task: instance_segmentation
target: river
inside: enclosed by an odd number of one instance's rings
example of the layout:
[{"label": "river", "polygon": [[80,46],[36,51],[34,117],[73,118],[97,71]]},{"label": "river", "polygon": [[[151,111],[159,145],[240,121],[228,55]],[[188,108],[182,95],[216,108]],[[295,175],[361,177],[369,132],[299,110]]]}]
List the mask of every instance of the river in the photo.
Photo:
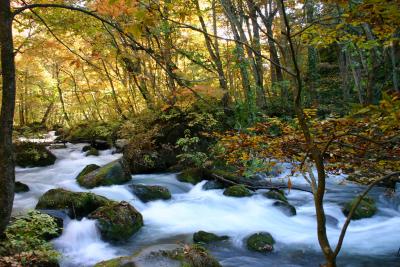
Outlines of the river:
[{"label": "river", "polygon": [[[143,203],[130,192],[127,185],[117,185],[86,190],[76,183],[75,177],[88,164],[103,165],[121,157],[121,154],[113,154],[111,150],[101,151],[98,157],[93,156],[85,157],[81,150],[85,144],[67,144],[67,148],[51,150],[57,157],[56,163],[52,166],[36,168],[16,168],[16,180],[28,184],[31,189],[28,193],[16,193],[14,205],[14,215],[34,208],[40,196],[48,190],[59,187],[74,191],[90,191],[114,200],[130,202],[143,215],[145,226],[127,242],[113,244],[102,241],[93,220],[65,220],[63,236],[51,241],[62,254],[61,267],[84,266],[91,266],[97,262],[119,256],[130,255],[143,249],[162,244],[190,243],[193,232],[203,230],[222,235],[228,235],[231,239],[207,247],[224,267],[253,267],[276,266],[284,267],[305,266],[319,266],[323,261],[316,235],[316,221],[312,197],[310,193],[293,190],[288,194],[288,201],[297,208],[297,216],[289,217],[273,206],[273,200],[268,199],[259,194],[244,198],[225,197],[222,190],[212,190],[206,191],[202,189],[203,182],[195,185],[179,182],[174,173],[135,175],[130,183],[139,184],[160,185],[168,187],[172,194],[172,200]],[[371,192],[377,203],[378,213],[371,218],[354,221],[350,224],[341,253],[338,258],[338,266],[358,267],[379,266],[400,266],[400,257],[396,256],[400,243],[400,194],[393,198],[386,197],[382,188],[376,188]],[[325,209],[328,216],[328,231],[331,243],[335,243],[339,235],[341,226],[345,220],[340,208],[341,203],[354,197],[364,187],[349,183],[343,183],[344,176],[329,176],[325,204]],[[259,231],[269,231],[277,242],[273,253],[265,255],[248,251],[243,240],[249,235]],[[292,181],[296,184],[305,184],[304,178],[293,176]],[[284,170],[281,180],[288,174]]]}]

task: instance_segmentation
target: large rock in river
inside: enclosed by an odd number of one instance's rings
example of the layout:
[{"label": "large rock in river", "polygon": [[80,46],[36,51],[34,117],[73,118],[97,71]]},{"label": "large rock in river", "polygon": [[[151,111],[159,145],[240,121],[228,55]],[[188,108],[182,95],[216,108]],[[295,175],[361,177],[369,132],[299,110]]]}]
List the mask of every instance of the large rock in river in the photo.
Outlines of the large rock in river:
[{"label": "large rock in river", "polygon": [[235,185],[227,188],[223,193],[225,196],[238,197],[247,197],[252,195],[252,192],[243,185]]},{"label": "large rock in river", "polygon": [[21,182],[17,181],[15,183],[14,192],[17,193],[21,193],[30,191],[30,190],[29,186]]},{"label": "large rock in river", "polygon": [[246,242],[247,244],[247,248],[250,250],[258,252],[263,252],[263,253],[267,252],[271,252],[273,249],[273,245],[275,244],[275,240],[273,238],[271,234],[262,232],[261,233],[257,233],[252,235],[248,238]]},{"label": "large rock in river", "polygon": [[44,144],[41,144],[29,142],[21,142],[23,143],[18,143],[14,145],[15,152],[15,156],[16,164],[21,167],[42,167],[54,164],[56,160],[56,156],[49,151]]},{"label": "large rock in river", "polygon": [[87,216],[92,219],[97,219],[98,223],[97,225],[104,240],[117,241],[124,240],[128,239],[135,233],[143,226],[143,218],[141,214],[132,206],[128,202],[123,201],[119,203],[113,203],[110,205],[104,206],[99,208]]},{"label": "large rock in river", "polygon": [[63,189],[57,188],[59,189],[52,189],[48,191],[43,195],[39,199],[39,201],[36,206],[36,209],[45,210],[66,210],[69,217],[74,218],[81,218],[86,216],[95,210],[102,206],[109,205],[113,203],[113,201],[101,196],[92,193],[84,192],[73,192]]},{"label": "large rock in river", "polygon": [[194,245],[181,247],[177,247],[177,245],[163,245],[163,247],[145,249],[137,255],[131,256],[121,257],[97,263],[94,267],[153,267],[155,266],[164,267],[221,267],[218,261],[204,248],[198,245]]},{"label": "large rock in river", "polygon": [[171,198],[171,194],[168,188],[162,186],[152,185],[139,185],[133,184],[129,186],[134,194],[143,202],[147,202],[160,199],[163,200],[167,200]]},{"label": "large rock in river", "polygon": [[84,175],[78,175],[77,182],[83,187],[90,189],[99,186],[107,186],[117,184],[122,184],[127,182],[131,180],[131,176],[128,170],[122,160],[116,160],[100,168],[94,170]]},{"label": "large rock in river", "polygon": [[[368,197],[364,197],[355,211],[351,219],[355,220],[372,217],[376,212],[377,210],[375,202],[372,198]],[[356,198],[344,204],[343,208],[342,206],[342,211],[345,216],[348,216],[353,205],[357,200],[359,198]]]},{"label": "large rock in river", "polygon": [[202,243],[206,244],[229,239],[229,237],[224,235],[225,236],[219,236],[215,234],[208,232],[203,231],[199,231],[193,234],[193,241],[196,243]]}]

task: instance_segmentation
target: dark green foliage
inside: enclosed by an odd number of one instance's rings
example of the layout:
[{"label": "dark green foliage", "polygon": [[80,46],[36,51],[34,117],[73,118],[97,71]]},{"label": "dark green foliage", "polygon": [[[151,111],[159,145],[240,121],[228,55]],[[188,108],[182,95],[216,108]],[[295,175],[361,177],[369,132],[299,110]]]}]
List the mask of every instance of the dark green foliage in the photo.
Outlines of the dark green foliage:
[{"label": "dark green foliage", "polygon": [[252,192],[243,185],[235,185],[227,188],[223,193],[225,196],[238,197],[247,197],[252,195]]},{"label": "dark green foliage", "polygon": [[247,248],[250,250],[258,252],[263,252],[263,253],[267,252],[271,252],[273,250],[273,246],[275,243],[275,241],[270,233],[257,233],[249,236],[246,242],[247,246]]},{"label": "dark green foliage", "polygon": [[[368,197],[364,197],[355,211],[351,219],[355,220],[372,217],[376,212],[377,210],[375,202],[372,198]],[[345,216],[349,216],[348,215],[352,207],[358,199],[359,198],[356,198],[344,204],[343,208],[342,206],[342,211]]]},{"label": "dark green foliage", "polygon": [[28,142],[21,142],[14,145],[16,163],[18,166],[25,167],[41,167],[51,165],[55,163],[56,159],[55,155],[53,155],[50,151],[46,149],[45,145],[36,143]]},{"label": "dark green foliage", "polygon": [[48,191],[43,195],[39,199],[36,209],[64,210],[66,210],[68,214],[71,218],[81,218],[86,216],[98,208],[103,206],[108,205],[113,203],[113,201],[101,196],[96,195],[92,193],[82,192],[73,192],[62,189],[52,189]]},{"label": "dark green foliage", "polygon": [[128,169],[124,164],[123,160],[116,160],[100,168],[94,170],[84,175],[78,175],[77,182],[82,186],[86,188],[93,188],[99,186],[107,186],[117,184],[122,184],[131,180],[131,176]]},{"label": "dark green foliage", "polygon": [[169,190],[165,187],[155,185],[151,186],[143,185],[129,185],[132,190],[132,191],[141,201],[146,202],[152,201],[155,200],[167,200],[171,198],[171,194]]},{"label": "dark green foliage", "polygon": [[60,232],[58,227],[53,218],[46,214],[43,214],[37,211],[32,211],[27,214],[16,218],[7,228],[5,232],[5,238],[0,243],[0,266],[22,266],[14,264],[21,264],[24,266],[58,266],[58,260],[59,254],[48,241],[53,238],[59,236]]},{"label": "dark green foliage", "polygon": [[98,220],[98,226],[103,239],[107,240],[118,241],[123,240],[127,240],[143,226],[143,219],[141,214],[133,207],[128,203],[124,201],[118,203],[113,203],[109,205],[101,207],[89,214],[89,218]]},{"label": "dark green foliage", "polygon": [[30,190],[29,186],[21,182],[17,181],[16,180],[15,185],[14,191],[15,193],[19,193],[28,192]]},{"label": "dark green foliage", "polygon": [[219,241],[226,240],[230,238],[227,236],[219,236],[215,234],[203,231],[199,231],[193,234],[193,241],[196,243],[202,243],[206,244]]},{"label": "dark green foliage", "polygon": [[117,132],[120,126],[119,122],[115,123],[95,122],[90,122],[86,123],[82,123],[74,126],[66,132],[66,140],[73,143],[80,142],[87,142],[91,143],[97,139],[107,141],[111,143],[116,138]]}]

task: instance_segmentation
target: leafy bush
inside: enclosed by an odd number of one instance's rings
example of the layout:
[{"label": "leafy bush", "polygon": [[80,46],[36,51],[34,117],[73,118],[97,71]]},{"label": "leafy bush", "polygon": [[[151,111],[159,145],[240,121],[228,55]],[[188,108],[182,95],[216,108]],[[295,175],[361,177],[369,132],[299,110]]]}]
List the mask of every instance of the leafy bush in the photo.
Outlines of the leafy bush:
[{"label": "leafy bush", "polygon": [[27,214],[19,217],[12,222],[7,228],[5,232],[5,239],[0,244],[0,265],[11,266],[21,264],[24,266],[58,266],[58,262],[59,254],[48,241],[52,238],[59,236],[59,229],[56,223],[52,217],[46,214],[43,214],[38,211],[31,211]]}]

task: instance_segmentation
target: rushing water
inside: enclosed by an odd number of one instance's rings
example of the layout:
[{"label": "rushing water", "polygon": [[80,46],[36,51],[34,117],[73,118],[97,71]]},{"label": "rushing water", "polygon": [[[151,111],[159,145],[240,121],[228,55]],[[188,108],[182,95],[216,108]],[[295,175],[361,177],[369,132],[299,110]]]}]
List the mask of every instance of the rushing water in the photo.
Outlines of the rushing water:
[{"label": "rushing water", "polygon": [[[61,266],[90,266],[99,261],[119,256],[132,254],[155,245],[183,243],[191,242],[191,236],[195,231],[203,230],[230,236],[230,240],[209,246],[210,251],[225,266],[245,266],[252,267],[275,266],[318,266],[323,260],[317,240],[315,214],[311,193],[292,190],[288,195],[289,202],[297,208],[297,216],[288,217],[272,205],[273,201],[264,197],[260,194],[245,198],[224,197],[221,190],[206,191],[202,189],[203,182],[194,186],[176,181],[176,174],[151,174],[147,175],[134,175],[131,183],[168,186],[172,194],[172,200],[143,203],[130,192],[127,184],[96,188],[90,191],[118,201],[124,200],[129,202],[143,214],[145,226],[126,243],[113,244],[102,241],[93,220],[84,219],[80,221],[70,220],[64,222],[64,231],[62,236],[53,241],[54,245],[64,255]],[[400,266],[400,258],[395,256],[400,245],[400,196],[388,198],[382,193],[384,189],[376,188],[371,194],[377,200],[378,212],[374,217],[351,222],[339,259],[339,266]],[[79,186],[75,180],[76,175],[88,164],[103,165],[120,157],[120,154],[113,154],[111,150],[102,151],[98,157],[91,156],[87,157],[81,151],[83,144],[68,144],[67,148],[51,150],[58,158],[53,166],[38,168],[16,168],[16,179],[29,185],[32,191],[15,195],[14,214],[20,213],[32,208],[36,205],[39,196],[50,189],[60,187],[74,191],[89,191]],[[328,232],[333,244],[340,234],[340,227],[344,222],[345,218],[340,209],[340,204],[361,191],[362,187],[352,184],[342,184],[343,177],[338,176],[329,178],[325,204],[325,209],[328,216]],[[269,231],[277,242],[273,253],[266,255],[250,252],[245,247],[243,240],[249,235],[259,231]],[[305,183],[301,177],[290,177],[296,183]]]}]

